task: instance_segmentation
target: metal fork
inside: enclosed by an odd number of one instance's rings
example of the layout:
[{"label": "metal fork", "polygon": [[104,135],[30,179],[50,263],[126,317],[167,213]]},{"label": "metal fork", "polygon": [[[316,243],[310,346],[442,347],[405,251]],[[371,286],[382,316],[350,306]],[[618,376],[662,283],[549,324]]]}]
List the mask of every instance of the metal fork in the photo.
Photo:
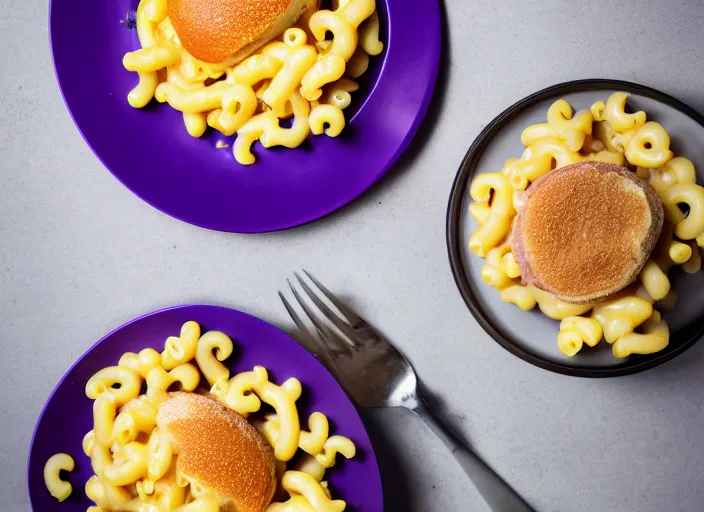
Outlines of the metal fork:
[{"label": "metal fork", "polygon": [[298,273],[294,274],[302,292],[288,280],[291,292],[317,331],[317,335],[311,332],[281,291],[279,295],[291,317],[301,332],[299,343],[327,367],[351,397],[358,405],[369,408],[392,407],[404,407],[416,413],[446,445],[474,484],[493,512],[533,512],[532,508],[464,443],[431,409],[419,392],[418,379],[412,366],[402,354],[376,332],[370,325],[335,296],[309,273],[304,271],[309,280],[303,279]]}]

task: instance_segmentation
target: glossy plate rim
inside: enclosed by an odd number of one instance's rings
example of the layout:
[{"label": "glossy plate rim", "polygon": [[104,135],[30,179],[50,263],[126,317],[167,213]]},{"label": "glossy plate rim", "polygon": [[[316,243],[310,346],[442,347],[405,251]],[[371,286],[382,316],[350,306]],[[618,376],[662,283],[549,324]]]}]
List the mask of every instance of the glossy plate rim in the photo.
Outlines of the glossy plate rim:
[{"label": "glossy plate rim", "polygon": [[[243,234],[266,233],[286,230],[311,223],[330,215],[359,198],[388,173],[410,146],[426,116],[437,82],[441,58],[443,50],[441,0],[430,0],[428,4],[432,13],[427,25],[432,27],[433,37],[426,40],[432,54],[428,61],[430,71],[420,82],[422,90],[421,100],[416,103],[412,118],[403,131],[392,154],[384,161],[375,166],[376,170],[368,175],[357,187],[351,188],[336,199],[319,208],[285,221],[273,222],[254,222],[255,227],[244,227],[242,222],[225,219],[202,221],[195,219],[190,219],[188,213],[176,211],[169,205],[163,205],[149,198],[147,194],[128,183],[121,173],[111,167],[92,142],[96,135],[85,131],[78,122],[74,110],[65,93],[66,84],[57,65],[54,14],[55,0],[49,0],[48,9],[48,40],[54,74],[62,100],[74,125],[84,141],[101,164],[126,188],[144,202],[159,211],[182,222],[213,231]],[[363,106],[354,116],[362,112],[364,104],[384,82],[384,72],[392,43],[392,34],[394,28],[390,15],[387,30],[386,49],[378,58],[382,59],[380,74],[367,96],[361,99]],[[385,4],[385,9],[389,10],[388,0],[376,0]],[[129,107],[125,102],[125,109]]]},{"label": "glossy plate rim", "polygon": [[[327,374],[337,387],[340,395],[354,411],[365,438],[365,444],[369,447],[369,451],[366,455],[375,471],[369,478],[374,481],[374,486],[370,491],[379,495],[373,499],[378,505],[378,510],[383,510],[384,504],[384,489],[377,457],[375,449],[370,437],[367,427],[358,411],[358,407],[349,397],[344,389],[323,365],[286,332],[276,326],[248,313],[232,308],[210,304],[198,304],[194,303],[166,307],[143,314],[120,325],[103,336],[80,355],[63,374],[45,401],[37,418],[32,434],[27,454],[26,473],[26,488],[30,506],[33,510],[30,480],[31,460],[39,427],[50,403],[58,391],[73,372],[97,347],[106,342],[117,333],[148,318],[179,310],[187,310],[193,308],[203,308],[228,314],[235,314],[261,326],[278,332],[282,337],[287,339],[300,353],[302,358],[308,358],[311,363],[318,366]],[[74,493],[78,490],[83,493],[83,488],[74,486]],[[63,505],[57,502],[57,506]]]},{"label": "glossy plate rim", "polygon": [[564,375],[589,378],[617,377],[641,372],[669,361],[692,347],[704,334],[704,322],[698,329],[694,326],[678,331],[675,335],[682,340],[669,346],[664,350],[651,356],[632,356],[619,366],[604,368],[590,368],[556,362],[539,356],[523,348],[520,344],[505,336],[485,312],[473,291],[462,258],[463,239],[460,230],[460,217],[466,214],[462,208],[467,186],[485,149],[492,138],[510,120],[524,110],[540,102],[559,95],[579,92],[617,89],[647,97],[668,105],[691,118],[704,128],[704,115],[672,96],[656,89],[633,82],[611,79],[594,78],[563,82],[540,90],[522,99],[509,107],[493,119],[476,137],[464,157],[453,182],[448,202],[446,221],[446,239],[449,261],[455,283],[464,301],[474,318],[491,338],[510,353],[533,365],[546,370]]}]

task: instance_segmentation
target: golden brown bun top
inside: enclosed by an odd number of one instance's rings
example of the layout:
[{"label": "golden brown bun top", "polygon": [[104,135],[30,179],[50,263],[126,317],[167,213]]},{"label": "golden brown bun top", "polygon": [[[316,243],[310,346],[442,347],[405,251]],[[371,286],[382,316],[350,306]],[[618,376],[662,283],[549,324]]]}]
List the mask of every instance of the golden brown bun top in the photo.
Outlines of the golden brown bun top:
[{"label": "golden brown bun top", "polygon": [[302,0],[168,0],[168,14],[183,47],[196,58],[206,62],[219,63],[233,59],[238,62],[291,26],[296,21],[307,5],[302,7]]},{"label": "golden brown bun top", "polygon": [[182,474],[213,490],[219,498],[231,500],[239,512],[263,512],[269,505],[276,487],[273,450],[246,419],[212,399],[195,393],[176,392],[170,394],[170,398],[160,405],[156,423],[160,430],[167,433],[178,456],[177,468]]},{"label": "golden brown bun top", "polygon": [[533,284],[567,302],[586,303],[611,295],[634,281],[654,248],[661,231],[664,217],[662,204],[652,187],[626,168],[612,164],[588,161],[566,166],[551,172],[539,179],[528,189],[526,202],[517,215],[511,238],[512,249],[521,269],[524,283]]}]

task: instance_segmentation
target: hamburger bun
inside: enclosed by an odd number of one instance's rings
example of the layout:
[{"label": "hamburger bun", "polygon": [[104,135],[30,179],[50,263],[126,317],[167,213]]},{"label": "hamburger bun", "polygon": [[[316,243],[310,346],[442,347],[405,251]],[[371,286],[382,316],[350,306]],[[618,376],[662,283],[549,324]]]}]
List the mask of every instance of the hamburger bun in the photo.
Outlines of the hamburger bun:
[{"label": "hamburger bun", "polygon": [[220,63],[225,62],[232,65],[244,59],[292,26],[306,10],[318,5],[319,0],[168,0],[168,15],[183,47],[195,58],[210,63]]},{"label": "hamburger bun", "polygon": [[564,301],[579,304],[598,301],[626,287],[635,280],[654,248],[662,228],[664,216],[661,201],[651,186],[626,168],[615,164],[587,161],[566,166],[550,172],[534,182],[527,191],[525,204],[519,209],[513,226],[510,241],[513,252],[522,273],[522,281],[549,292]]},{"label": "hamburger bun", "polygon": [[224,505],[231,504],[238,512],[264,512],[269,505],[276,489],[276,481],[273,450],[252,425],[243,417],[207,396],[192,393],[176,392],[170,394],[168,399],[160,405],[157,417],[157,425],[161,432],[165,432],[172,444],[174,453],[178,455],[177,470],[183,475],[214,492]]}]

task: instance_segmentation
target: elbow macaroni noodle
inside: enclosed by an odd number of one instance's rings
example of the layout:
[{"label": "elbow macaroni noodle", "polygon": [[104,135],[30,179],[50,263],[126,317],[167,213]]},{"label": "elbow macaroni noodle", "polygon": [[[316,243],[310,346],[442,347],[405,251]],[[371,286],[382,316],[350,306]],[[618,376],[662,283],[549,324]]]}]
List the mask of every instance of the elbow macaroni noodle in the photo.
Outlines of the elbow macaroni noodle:
[{"label": "elbow macaroni noodle", "polygon": [[[616,91],[605,101],[595,102],[589,109],[575,112],[570,104],[563,100],[555,101],[548,110],[545,122],[532,125],[522,130],[521,141],[526,148],[520,158],[509,158],[501,171],[477,175],[471,184],[469,213],[478,225],[469,239],[469,249],[486,260],[479,274],[486,284],[497,289],[502,301],[513,304],[526,311],[539,307],[542,313],[552,319],[561,321],[558,337],[558,350],[571,358],[585,346],[595,347],[603,337],[611,346],[615,357],[626,357],[632,354],[648,354],[664,349],[669,341],[669,328],[655,307],[667,311],[676,307],[677,295],[666,272],[680,264],[686,273],[701,271],[704,242],[704,188],[696,183],[696,171],[691,161],[673,153],[669,134],[661,124],[648,120],[645,111],[626,112],[628,94]],[[532,285],[524,286],[520,280],[520,270],[507,240],[516,212],[524,203],[526,189],[535,181],[552,170],[584,160],[601,161],[630,166],[638,176],[651,184],[663,203],[666,221],[655,251],[640,273],[637,284],[598,304],[571,304],[558,300],[555,296]]]},{"label": "elbow macaroni noodle", "polygon": [[601,324],[595,319],[575,316],[565,318],[561,322],[558,337],[558,346],[563,353],[569,356],[574,355],[579,352],[584,344],[594,348],[601,340],[603,336],[603,329]]},{"label": "elbow macaroni noodle", "polygon": [[[155,426],[159,404],[168,398],[168,390],[176,384],[184,391],[194,392],[201,384],[200,370],[213,394],[226,406],[245,417],[260,411],[263,403],[271,406],[275,412],[267,414],[255,425],[274,450],[282,495],[277,494],[267,512],[342,512],[347,503],[332,498],[324,477],[340,456],[350,459],[356,455],[355,443],[342,435],[330,435],[331,425],[322,412],[313,412],[307,419],[307,430],[301,427],[296,403],[302,394],[302,384],[293,377],[278,385],[270,381],[267,370],[260,366],[232,376],[223,362],[231,356],[234,348],[232,340],[220,331],[203,332],[195,321],[182,325],[180,336],[167,338],[163,352],[147,348],[138,353],[124,353],[117,366],[103,369],[91,377],[86,385],[86,395],[93,400],[94,428],[83,437],[82,447],[91,464],[94,474],[85,485],[86,496],[96,504],[88,512],[134,511],[139,512],[220,512],[222,503],[214,493],[178,472],[176,466],[177,457],[168,438]],[[74,460],[67,454],[56,454],[45,463],[44,478],[48,491],[61,502],[71,494],[71,485],[59,477],[60,470],[73,471]],[[141,393],[144,383],[147,392]]]},{"label": "elbow macaroni noodle", "polygon": [[60,472],[65,471],[69,472],[73,471],[75,467],[75,463],[73,459],[70,455],[63,453],[52,455],[45,464],[43,474],[45,484],[51,495],[61,503],[65,500],[72,494],[72,487],[70,483],[60,479]]},{"label": "elbow macaroni noodle", "polygon": [[[357,79],[367,71],[370,56],[382,54],[385,45],[380,39],[380,23],[374,0],[350,0],[333,3],[334,10],[310,10],[303,15],[297,26],[287,29],[279,39],[266,45],[253,55],[234,66],[227,62],[215,64],[198,61],[182,47],[168,16],[167,0],[140,0],[136,15],[137,32],[141,48],[126,54],[123,59],[125,69],[138,73],[138,84],[128,93],[128,102],[132,107],[143,108],[154,99],[182,112],[185,127],[190,135],[201,138],[209,126],[226,136],[238,135],[232,153],[240,164],[248,165],[257,161],[250,148],[257,139],[267,148],[278,145],[297,148],[310,134],[337,137],[346,124],[342,112],[351,102],[350,93],[359,87],[348,87],[349,77]],[[281,120],[290,117],[296,101],[305,101],[306,107],[293,114],[296,123],[308,127],[311,109],[310,129],[301,129],[277,142],[273,133]]]}]

